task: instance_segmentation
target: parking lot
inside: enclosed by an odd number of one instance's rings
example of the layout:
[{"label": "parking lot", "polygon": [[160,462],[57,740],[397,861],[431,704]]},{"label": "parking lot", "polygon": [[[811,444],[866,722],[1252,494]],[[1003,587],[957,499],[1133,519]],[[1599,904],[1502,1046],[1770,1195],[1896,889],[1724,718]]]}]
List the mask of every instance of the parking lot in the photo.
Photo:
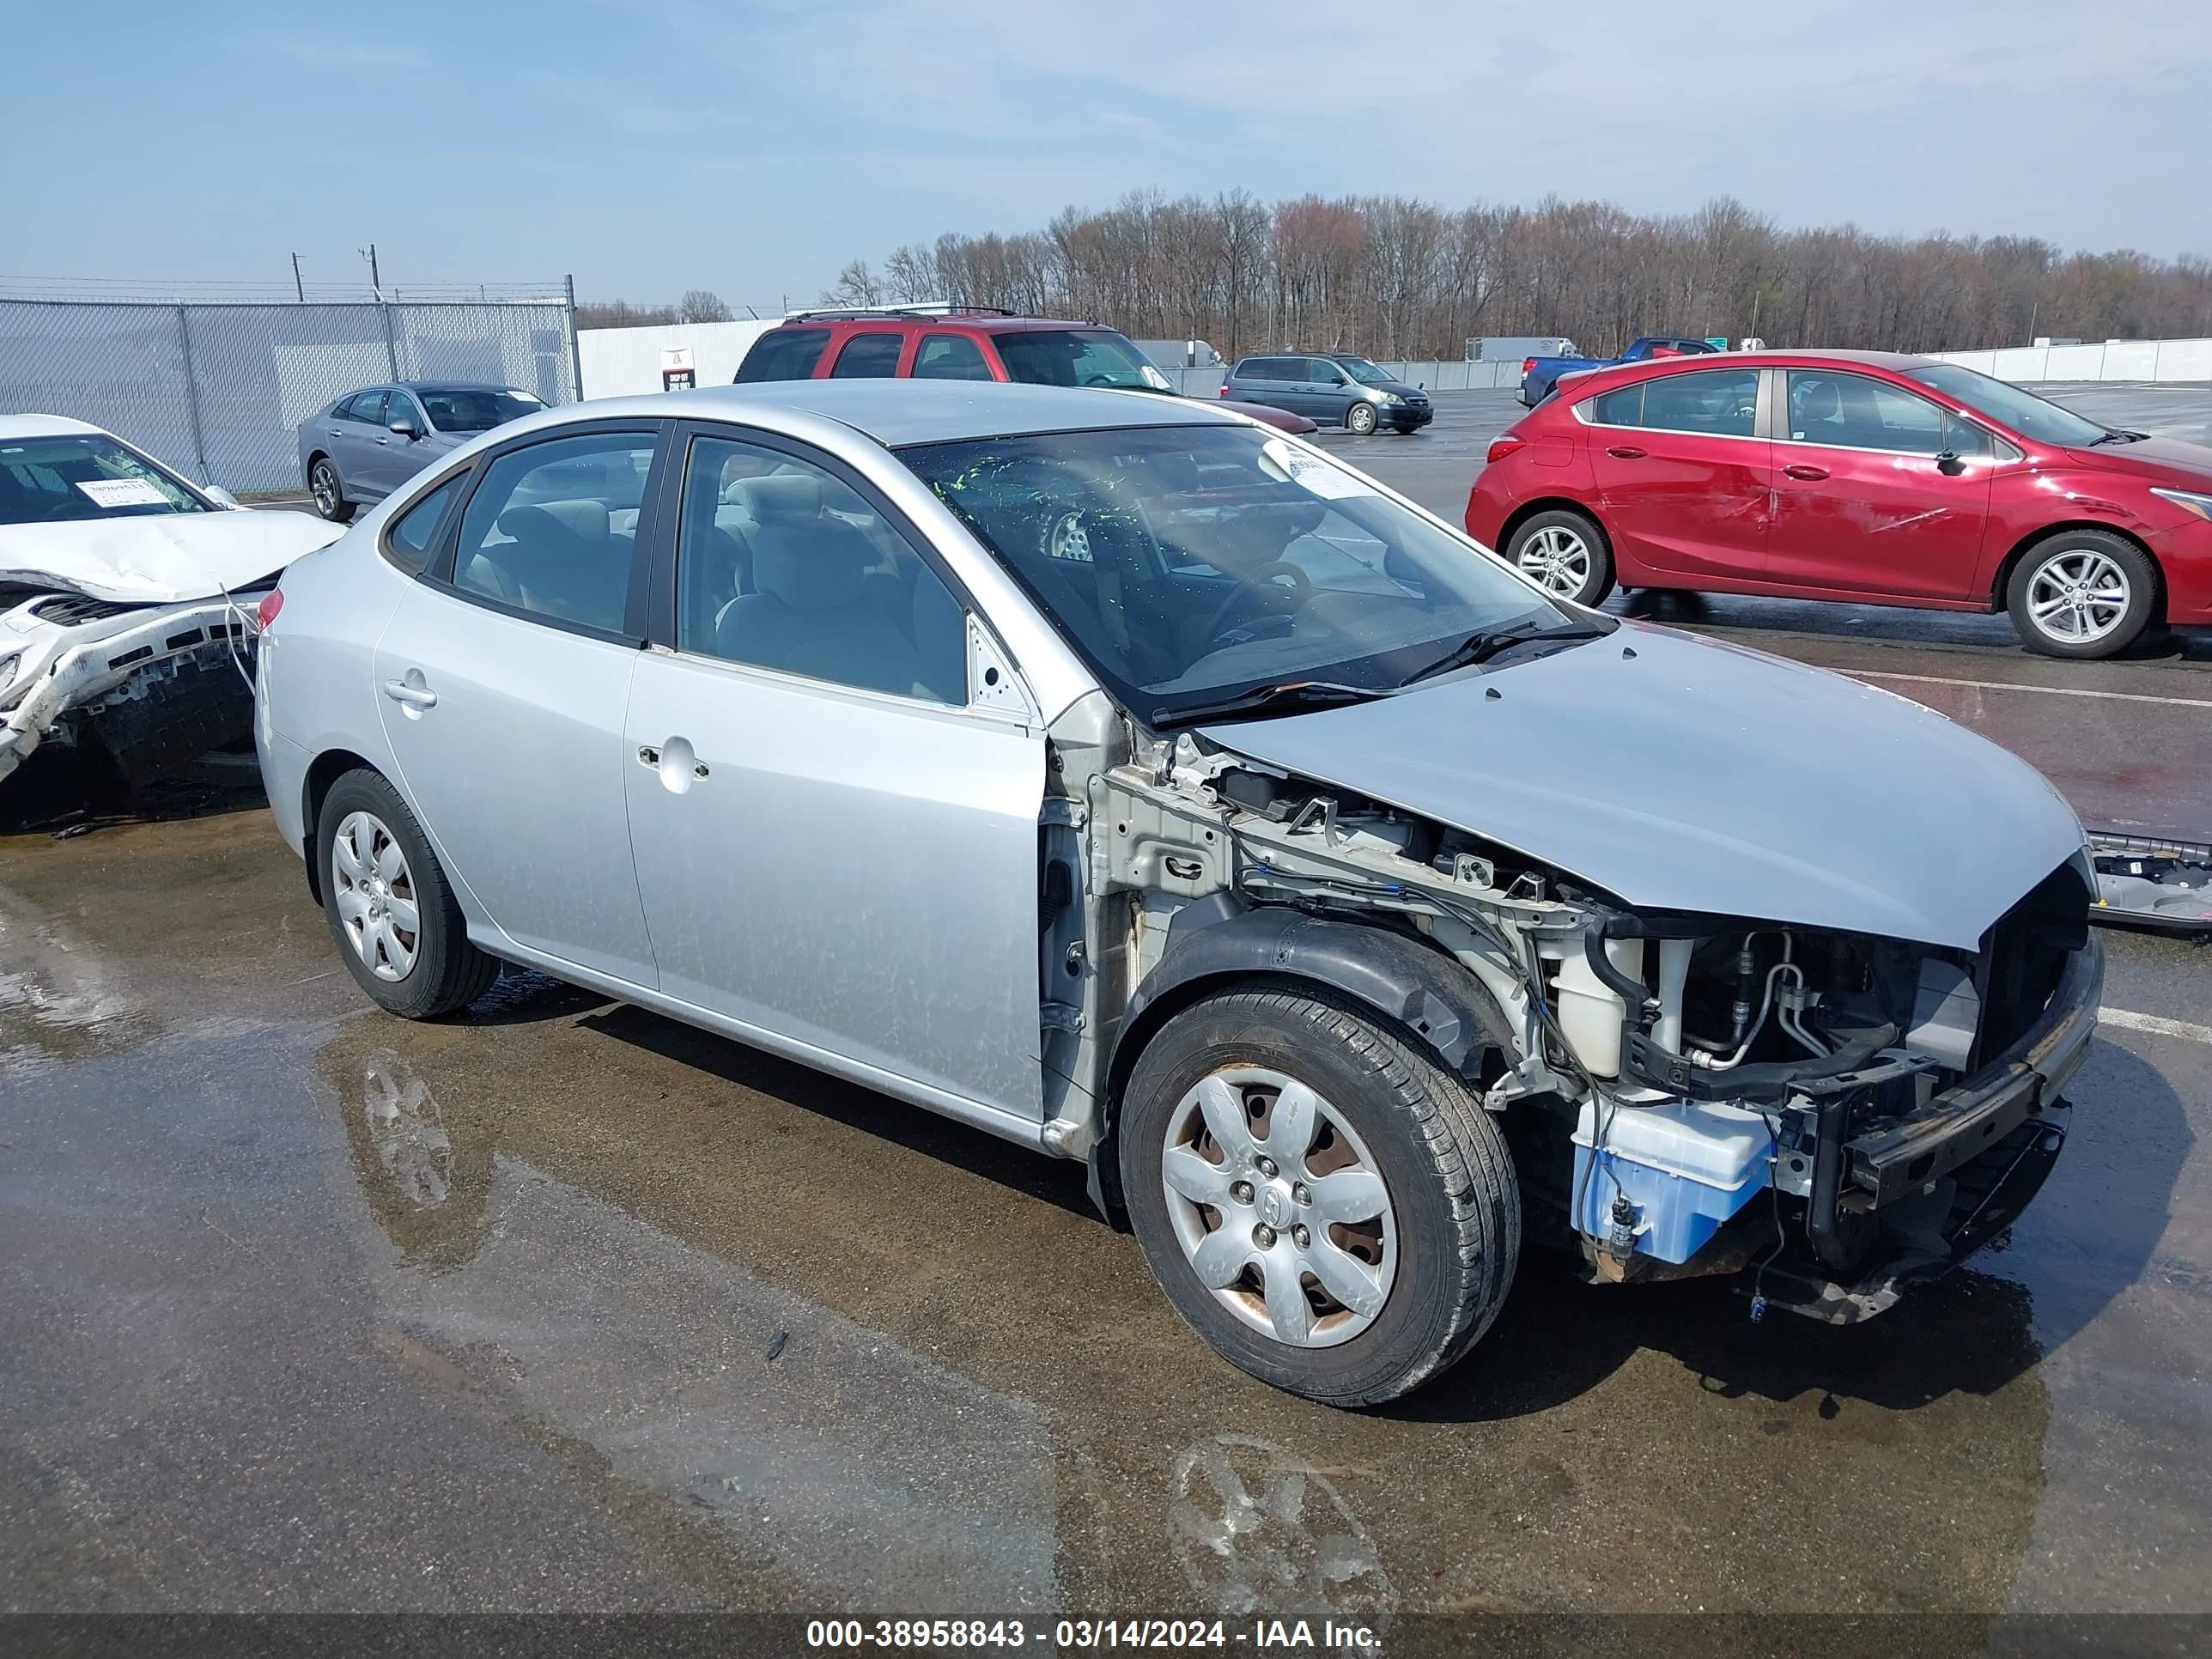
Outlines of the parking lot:
[{"label": "parking lot", "polygon": [[[0,1374],[15,1431],[0,1442],[0,1601],[63,1609],[735,1609],[784,1613],[1352,1614],[1425,1651],[1475,1615],[1543,1612],[1914,1614],[1917,1645],[1966,1654],[2003,1644],[1990,1620],[2014,1613],[2210,1611],[2203,1494],[2212,1485],[2212,954],[2166,939],[2112,934],[2104,1027],[2075,1084],[2074,1135],[2049,1188],[2001,1247],[1877,1322],[1838,1331],[1778,1316],[1755,1326],[1725,1285],[1587,1287],[1536,1255],[1474,1359],[1393,1409],[1340,1414],[1273,1391],[1209,1356],[1156,1291],[1134,1245],[1091,1212],[1081,1170],[658,1018],[520,973],[453,1024],[411,1025],[372,1011],[340,967],[296,862],[242,792],[205,815],[0,842]],[[2095,822],[2212,831],[2212,641],[2100,664],[2032,659],[1997,619],[1717,599],[1670,619],[1855,675],[1937,708],[2027,756]],[[1519,412],[1509,393],[1446,393],[1426,434],[1326,441],[1454,520],[1487,441]],[[2212,398],[2108,387],[2079,401],[2088,413],[2203,440]],[[1790,1632],[1787,1646],[1879,1647],[1884,1627],[1821,1624]],[[2134,1625],[2100,1642],[2182,1642],[2191,1627]]]}]

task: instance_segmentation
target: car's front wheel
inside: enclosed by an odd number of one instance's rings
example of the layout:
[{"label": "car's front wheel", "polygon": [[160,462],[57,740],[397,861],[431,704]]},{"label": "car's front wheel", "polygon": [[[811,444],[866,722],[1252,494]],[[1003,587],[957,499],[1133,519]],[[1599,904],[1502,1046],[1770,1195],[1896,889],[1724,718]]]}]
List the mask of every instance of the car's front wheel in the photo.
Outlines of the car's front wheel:
[{"label": "car's front wheel", "polygon": [[2051,655],[2078,659],[2100,659],[2114,655],[2135,641],[2148,626],[2155,605],[2156,574],[2149,558],[2136,545],[2114,532],[2087,528],[2058,531],[2029,550],[2014,570],[2008,591],[2008,609],[2024,641],[2033,649]]},{"label": "car's front wheel", "polygon": [[1613,587],[1614,572],[1609,545],[1602,531],[1594,520],[1577,511],[1562,508],[1535,514],[1516,528],[1505,550],[1508,559],[1548,592],[1582,605],[1601,605]]},{"label": "car's front wheel", "polygon": [[308,482],[310,495],[318,514],[330,522],[348,523],[355,514],[356,504],[345,497],[342,481],[333,462],[328,457],[317,457],[309,469]]},{"label": "car's front wheel", "polygon": [[1520,1243],[1519,1194],[1504,1139],[1467,1087],[1402,1036],[1327,994],[1254,987],[1212,994],[1175,1016],[1149,1040],[1128,1078],[1119,1135],[1125,1199],[1138,1240],[1170,1300],[1218,1352],[1265,1382],[1328,1404],[1357,1407],[1395,1399],[1456,1362],[1490,1325],[1510,1288]]},{"label": "car's front wheel", "polygon": [[1345,420],[1346,428],[1355,435],[1370,435],[1376,429],[1377,414],[1374,405],[1363,402],[1354,402],[1348,408]]},{"label": "car's front wheel", "polygon": [[409,1018],[428,1019],[452,1012],[477,1000],[498,975],[500,963],[469,942],[465,919],[444,872],[411,811],[387,781],[373,770],[360,769],[340,776],[325,799],[317,818],[317,852],[326,919],[344,963],[364,991],[386,1010]]}]

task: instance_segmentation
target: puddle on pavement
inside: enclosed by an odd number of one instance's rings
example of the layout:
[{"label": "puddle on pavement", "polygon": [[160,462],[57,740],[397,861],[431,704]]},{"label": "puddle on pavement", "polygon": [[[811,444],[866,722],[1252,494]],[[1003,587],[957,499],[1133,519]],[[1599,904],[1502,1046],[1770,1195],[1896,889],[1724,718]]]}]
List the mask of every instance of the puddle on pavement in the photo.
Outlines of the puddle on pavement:
[{"label": "puddle on pavement", "polygon": [[76,933],[5,889],[0,889],[0,1067],[37,1067],[93,1057],[159,1034],[161,1024],[118,980],[108,963]]},{"label": "puddle on pavement", "polygon": [[1248,1382],[1207,1353],[1158,1298],[1128,1239],[990,1176],[1003,1150],[973,1135],[936,1160],[845,1116],[903,1108],[797,1104],[836,1086],[740,1050],[725,1066],[750,1087],[654,1053],[649,1017],[613,1011],[483,1027],[353,1023],[322,1049],[359,1188],[393,1254],[374,1278],[385,1321],[450,1361],[519,1419],[591,1447],[618,1479],[715,1523],[788,1581],[850,1607],[1161,1606],[1235,1619],[1255,1608],[1388,1620],[1436,1611],[1837,1606],[1901,1610],[2004,1607],[2034,1522],[2048,1412],[2024,1286],[1962,1273],[1877,1325],[1843,1333],[1786,1321],[1750,1327],[1741,1300],[1711,1285],[1595,1291],[1535,1260],[1485,1346],[1462,1368],[1388,1414],[1333,1413]]}]

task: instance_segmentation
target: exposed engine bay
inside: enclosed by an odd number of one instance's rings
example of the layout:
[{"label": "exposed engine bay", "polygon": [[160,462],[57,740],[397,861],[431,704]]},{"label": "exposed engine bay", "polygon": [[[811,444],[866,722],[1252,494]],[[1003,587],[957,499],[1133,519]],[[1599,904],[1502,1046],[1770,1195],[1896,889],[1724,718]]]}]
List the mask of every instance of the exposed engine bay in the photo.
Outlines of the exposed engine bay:
[{"label": "exposed engine bay", "polygon": [[1085,1157],[1109,1133],[1116,1053],[1204,963],[1290,975],[1320,928],[1337,943],[1388,935],[1396,956],[1374,978],[1421,987],[1388,1011],[1437,1048],[1504,1127],[1515,1157],[1532,1233],[1573,1250],[1593,1277],[1628,1280],[1752,1271],[1755,1312],[1770,1302],[1844,1323],[1887,1308],[1906,1279],[1946,1267],[2002,1228],[2039,1185],[2063,1139],[2062,1087],[2088,1045],[2102,962],[2085,922],[2091,881],[2086,857],[2059,866],[1995,923],[1977,952],[1750,918],[1640,911],[1561,871],[1480,837],[1241,757],[1190,733],[1156,743],[1109,717],[1090,732],[1056,729],[1042,841],[1048,1145]]}]

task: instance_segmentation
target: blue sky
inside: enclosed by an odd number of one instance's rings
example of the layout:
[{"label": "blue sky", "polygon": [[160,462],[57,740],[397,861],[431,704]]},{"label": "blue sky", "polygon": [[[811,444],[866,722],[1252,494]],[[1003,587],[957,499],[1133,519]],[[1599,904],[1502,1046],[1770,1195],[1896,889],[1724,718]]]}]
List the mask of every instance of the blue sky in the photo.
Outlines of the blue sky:
[{"label": "blue sky", "polygon": [[2209,0],[1963,0],[1750,6],[1712,1],[1368,4],[1118,0],[1109,7],[978,0],[961,5],[543,0],[527,6],[374,4],[16,7],[0,60],[0,104],[15,161],[0,216],[0,276],[287,281],[295,249],[312,281],[359,281],[358,246],[377,242],[387,282],[575,277],[585,298],[667,299],[694,285],[762,307],[811,298],[844,260],[947,230],[1029,229],[1069,201],[1102,206],[1126,191],[1405,191],[1446,203],[1598,195],[1638,210],[1681,210],[1724,191],[1788,224],[1851,220],[1881,231],[2037,234],[2067,246],[2212,253],[2212,121],[2203,98],[2212,57]]}]

